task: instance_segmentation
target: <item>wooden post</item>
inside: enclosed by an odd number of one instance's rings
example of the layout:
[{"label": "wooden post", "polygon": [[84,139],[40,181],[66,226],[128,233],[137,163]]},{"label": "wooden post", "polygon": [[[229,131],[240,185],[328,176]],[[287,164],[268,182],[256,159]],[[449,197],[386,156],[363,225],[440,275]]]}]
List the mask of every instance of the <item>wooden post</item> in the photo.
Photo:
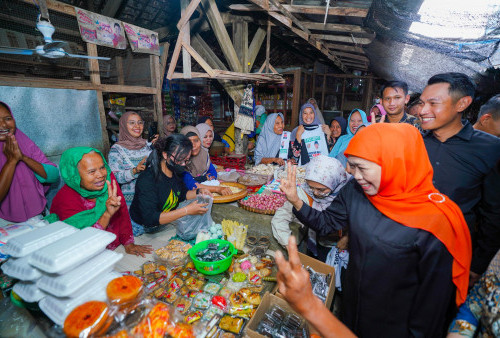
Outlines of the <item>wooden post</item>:
[{"label": "wooden post", "polygon": [[346,78],[343,78],[342,95],[341,99],[341,103],[340,110],[342,110],[343,112],[344,104],[345,90],[345,86]]},{"label": "wooden post", "polygon": [[116,59],[116,64],[118,79],[118,84],[120,85],[124,85],[124,75],[123,62],[123,58],[119,56],[117,56]]},{"label": "wooden post", "polygon": [[300,94],[301,73],[302,73],[300,69],[298,69],[294,71],[293,93],[292,108],[291,126],[295,126],[298,125],[298,118],[300,101],[301,93]]},{"label": "wooden post", "polygon": [[325,102],[324,101],[326,85],[326,68],[325,71],[323,78],[322,94],[321,101],[321,109],[319,110],[323,111],[324,110],[324,106]]},{"label": "wooden post", "polygon": [[270,22],[268,19],[267,29],[267,33],[266,50],[266,63],[265,61],[266,67],[266,73],[268,73],[270,72],[269,68],[270,60],[270,47],[271,29]]},{"label": "wooden post", "polygon": [[242,71],[244,73],[248,72],[248,22],[242,20],[238,20],[233,22],[233,41],[236,53],[238,57],[241,61]]},{"label": "wooden post", "polygon": [[[191,56],[188,52],[185,47],[182,48],[183,70],[184,78],[189,79],[191,78]],[[186,24],[180,28],[182,32],[182,41],[183,45],[190,45],[190,26],[187,22]],[[185,14],[188,4],[189,0],[181,0],[181,18]]]},{"label": "wooden post", "polygon": [[[104,148],[102,152],[106,158],[110,147],[107,129],[107,124],[103,98],[102,91],[98,90],[96,92],[100,118],[103,143]],[[98,60],[94,59],[89,59],[88,62],[89,62],[90,80],[93,85],[101,85],[100,75],[99,68],[99,64]],[[98,56],[97,52],[97,48],[95,44],[87,43],[87,51],[89,56]]]},{"label": "wooden post", "polygon": [[155,55],[150,55],[151,82],[151,86],[157,90],[153,96],[154,102],[154,111],[155,109],[154,119],[158,125],[158,130],[161,136],[163,136],[163,117],[162,100],[161,83],[162,75],[160,75],[160,57]]}]

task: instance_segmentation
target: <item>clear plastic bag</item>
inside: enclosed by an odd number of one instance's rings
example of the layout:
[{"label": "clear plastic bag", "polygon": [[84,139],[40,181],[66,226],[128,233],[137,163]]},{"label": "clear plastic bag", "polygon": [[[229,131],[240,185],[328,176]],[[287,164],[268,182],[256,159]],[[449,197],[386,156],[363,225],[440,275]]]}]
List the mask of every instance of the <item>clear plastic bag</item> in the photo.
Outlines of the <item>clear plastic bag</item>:
[{"label": "clear plastic bag", "polygon": [[[198,195],[197,198],[198,203],[208,203],[207,207],[208,211],[202,215],[187,215],[171,223],[175,225],[177,232],[177,236],[184,240],[191,240],[195,238],[200,231],[209,229],[213,222],[211,216],[211,211],[213,203],[213,199],[211,196],[203,195]],[[187,200],[180,203],[178,209],[185,207],[192,203],[195,200]]]}]

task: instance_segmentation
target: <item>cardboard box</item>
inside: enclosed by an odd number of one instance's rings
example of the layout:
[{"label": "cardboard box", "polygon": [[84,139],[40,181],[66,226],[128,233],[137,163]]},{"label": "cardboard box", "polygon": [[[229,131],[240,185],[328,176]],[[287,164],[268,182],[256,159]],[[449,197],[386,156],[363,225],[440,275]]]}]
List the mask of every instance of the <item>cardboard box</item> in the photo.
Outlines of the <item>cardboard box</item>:
[{"label": "cardboard box", "polygon": [[[324,263],[318,260],[306,255],[299,252],[299,257],[302,264],[305,267],[309,266],[317,272],[324,273],[322,274],[327,274],[331,273],[332,277],[329,284],[329,290],[328,295],[325,301],[325,304],[328,309],[330,309],[333,299],[335,291],[335,269],[331,266]],[[277,290],[276,295],[284,300],[284,297]]]},{"label": "cardboard box", "polygon": [[[262,300],[262,301],[254,315],[247,324],[244,331],[246,337],[255,338],[266,338],[257,332],[258,325],[264,317],[266,312],[274,305],[276,304],[286,311],[298,315],[284,299],[268,293],[267,291]],[[319,332],[311,325],[308,323],[310,334],[314,333],[319,334]],[[304,317],[299,315],[302,319]]]}]

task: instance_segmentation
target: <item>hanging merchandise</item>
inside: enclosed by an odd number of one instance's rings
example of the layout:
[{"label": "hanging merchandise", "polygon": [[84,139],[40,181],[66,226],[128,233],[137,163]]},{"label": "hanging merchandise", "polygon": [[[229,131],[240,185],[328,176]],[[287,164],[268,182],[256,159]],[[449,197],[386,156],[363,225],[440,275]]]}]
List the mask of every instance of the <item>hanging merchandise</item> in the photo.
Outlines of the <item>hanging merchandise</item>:
[{"label": "hanging merchandise", "polygon": [[240,129],[242,134],[249,134],[254,131],[255,125],[254,102],[253,93],[253,89],[251,85],[248,85],[244,91],[242,102],[238,110],[235,106],[235,127]]},{"label": "hanging merchandise", "polygon": [[205,116],[211,118],[209,119],[213,119],[213,110],[212,97],[210,89],[210,87],[208,93],[202,94],[200,98],[200,107],[198,111],[198,117]]},{"label": "hanging merchandise", "polygon": [[109,116],[118,123],[120,116],[125,112],[125,109],[126,97],[115,97],[114,95],[110,95],[109,103],[110,107]]}]

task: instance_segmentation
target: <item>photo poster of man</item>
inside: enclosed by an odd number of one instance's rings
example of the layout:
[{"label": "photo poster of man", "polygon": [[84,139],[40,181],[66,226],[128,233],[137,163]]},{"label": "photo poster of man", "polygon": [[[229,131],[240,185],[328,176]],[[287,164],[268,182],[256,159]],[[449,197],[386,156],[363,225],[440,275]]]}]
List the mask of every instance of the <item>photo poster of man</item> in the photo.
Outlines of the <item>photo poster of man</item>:
[{"label": "photo poster of man", "polygon": [[288,156],[290,141],[291,132],[285,131],[283,131],[280,143],[279,156],[279,158],[285,159],[285,161],[288,157]]},{"label": "photo poster of man", "polygon": [[82,39],[86,42],[118,49],[126,49],[127,45],[127,42],[123,28],[120,21],[75,7],[76,15],[78,22],[80,32]]},{"label": "photo poster of man", "polygon": [[328,155],[328,149],[324,135],[322,130],[320,127],[313,130],[307,130],[303,133],[302,137],[306,146],[307,151],[310,158],[315,157],[322,154],[324,155]]},{"label": "photo poster of man", "polygon": [[123,23],[129,42],[133,51],[135,52],[152,54],[160,56],[159,42],[158,39],[158,33],[136,26],[127,23]]}]

